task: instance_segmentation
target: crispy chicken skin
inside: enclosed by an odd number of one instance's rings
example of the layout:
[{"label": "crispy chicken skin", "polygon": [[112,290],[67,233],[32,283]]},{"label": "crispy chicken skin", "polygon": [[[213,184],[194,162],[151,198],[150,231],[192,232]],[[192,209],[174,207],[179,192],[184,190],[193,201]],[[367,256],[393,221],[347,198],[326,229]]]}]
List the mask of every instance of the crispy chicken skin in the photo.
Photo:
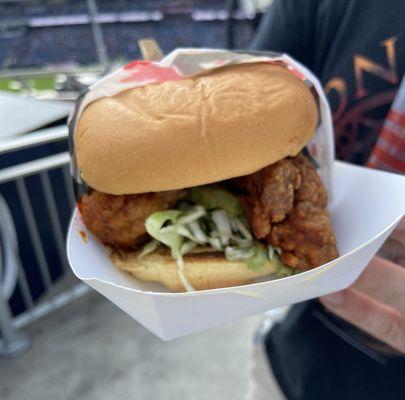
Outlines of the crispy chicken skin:
[{"label": "crispy chicken skin", "polygon": [[300,269],[310,269],[330,261],[338,256],[335,238],[327,209],[327,194],[315,169],[306,157],[299,155],[284,159],[255,173],[235,180],[236,186],[241,193],[240,198],[256,238],[264,240],[274,246],[280,247],[283,251],[281,256],[284,263],[292,267]]},{"label": "crispy chicken skin", "polygon": [[236,179],[238,188],[240,190],[246,191],[248,194],[240,196],[240,200],[244,208],[255,236],[258,239],[263,239],[269,235],[271,228],[271,224],[283,221],[292,208],[294,199],[294,193],[301,183],[301,177],[297,168],[288,159],[283,159],[275,164],[261,170],[256,173]]},{"label": "crispy chicken skin", "polygon": [[81,200],[80,207],[84,223],[90,231],[104,243],[114,247],[129,248],[144,241],[146,237],[145,221],[148,216],[154,212],[165,210],[173,206],[180,197],[184,196],[184,191],[180,190],[163,192],[128,195],[111,195],[95,191],[84,195]]}]

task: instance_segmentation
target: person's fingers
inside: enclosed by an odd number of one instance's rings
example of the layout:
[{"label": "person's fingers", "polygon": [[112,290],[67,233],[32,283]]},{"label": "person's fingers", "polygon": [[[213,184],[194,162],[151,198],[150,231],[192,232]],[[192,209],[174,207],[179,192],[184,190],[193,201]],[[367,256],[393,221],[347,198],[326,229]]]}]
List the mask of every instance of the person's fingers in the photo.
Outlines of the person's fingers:
[{"label": "person's fingers", "polygon": [[405,354],[405,316],[398,311],[373,299],[366,295],[354,289],[346,289],[346,290],[328,295],[320,298],[321,303],[329,310],[349,322],[399,351]]},{"label": "person's fingers", "polygon": [[362,292],[383,303],[392,307],[405,314],[405,268],[398,265],[388,260],[378,257],[374,257],[367,267],[357,280],[351,287]]}]

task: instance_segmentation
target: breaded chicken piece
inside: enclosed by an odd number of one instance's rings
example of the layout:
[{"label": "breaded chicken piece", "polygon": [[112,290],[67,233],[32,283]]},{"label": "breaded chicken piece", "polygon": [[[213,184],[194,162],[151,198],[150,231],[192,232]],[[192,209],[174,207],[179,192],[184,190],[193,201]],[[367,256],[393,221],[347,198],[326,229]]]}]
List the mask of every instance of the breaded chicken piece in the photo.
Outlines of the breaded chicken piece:
[{"label": "breaded chicken piece", "polygon": [[146,237],[145,221],[148,216],[154,212],[169,209],[184,195],[184,191],[180,190],[152,193],[125,195],[110,195],[95,190],[90,193],[83,196],[81,200],[80,207],[84,223],[91,232],[104,243],[113,247],[130,248],[143,242]]},{"label": "breaded chicken piece", "polygon": [[338,257],[335,238],[328,212],[326,208],[318,207],[309,202],[298,202],[286,219],[282,222],[273,226],[270,234],[267,238],[267,242],[282,249],[281,257],[283,262],[291,267],[305,270],[310,269],[328,262]]},{"label": "breaded chicken piece", "polygon": [[283,221],[288,213],[293,209],[294,193],[299,187],[301,182],[301,176],[297,167],[289,159],[283,159],[276,163],[261,170],[256,173],[243,177],[237,179],[239,189],[243,188],[249,194],[239,196],[249,220],[254,234],[257,239],[262,239],[268,236],[271,228],[271,224]]},{"label": "breaded chicken piece", "polygon": [[265,239],[269,244],[279,247],[283,250],[281,256],[284,263],[292,267],[300,269],[309,269],[321,265],[338,257],[335,238],[327,209],[327,193],[315,169],[306,157],[302,155],[286,158],[251,175],[236,179],[236,187],[244,192],[239,196],[243,205],[254,234],[257,239]]}]

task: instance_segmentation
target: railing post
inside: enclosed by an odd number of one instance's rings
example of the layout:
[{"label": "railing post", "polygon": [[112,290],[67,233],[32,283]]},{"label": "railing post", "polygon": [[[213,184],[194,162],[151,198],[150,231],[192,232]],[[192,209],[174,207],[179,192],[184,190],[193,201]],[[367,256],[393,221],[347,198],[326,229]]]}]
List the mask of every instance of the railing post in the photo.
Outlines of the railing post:
[{"label": "railing post", "polygon": [[31,342],[27,335],[22,333],[18,331],[14,328],[9,307],[3,295],[1,285],[0,286],[0,357],[14,357],[26,351],[29,347]]},{"label": "railing post", "polygon": [[27,336],[19,332],[15,329],[8,301],[14,291],[17,280],[18,272],[18,249],[17,238],[11,214],[4,199],[0,196],[0,357],[13,357],[18,355],[25,351],[29,346],[30,342]]}]

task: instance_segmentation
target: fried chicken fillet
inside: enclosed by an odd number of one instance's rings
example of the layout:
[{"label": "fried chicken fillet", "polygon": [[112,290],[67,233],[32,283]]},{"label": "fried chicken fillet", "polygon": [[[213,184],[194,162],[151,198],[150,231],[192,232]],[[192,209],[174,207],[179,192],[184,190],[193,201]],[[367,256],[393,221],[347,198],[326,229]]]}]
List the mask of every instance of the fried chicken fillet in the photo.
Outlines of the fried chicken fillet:
[{"label": "fried chicken fillet", "polygon": [[106,194],[95,190],[90,193],[83,196],[80,204],[83,220],[88,229],[104,243],[113,247],[126,248],[131,248],[145,241],[146,235],[145,221],[148,216],[154,212],[165,210],[173,206],[186,192],[180,190],[152,193],[125,195],[114,195]]},{"label": "fried chicken fillet", "polygon": [[295,157],[288,157],[253,174],[235,179],[232,184],[241,192],[240,199],[252,228],[255,237],[282,249],[281,257],[284,263],[294,268],[303,269],[309,269],[321,265],[338,257],[335,238],[327,209],[327,193],[315,169],[307,158],[301,154]]}]

